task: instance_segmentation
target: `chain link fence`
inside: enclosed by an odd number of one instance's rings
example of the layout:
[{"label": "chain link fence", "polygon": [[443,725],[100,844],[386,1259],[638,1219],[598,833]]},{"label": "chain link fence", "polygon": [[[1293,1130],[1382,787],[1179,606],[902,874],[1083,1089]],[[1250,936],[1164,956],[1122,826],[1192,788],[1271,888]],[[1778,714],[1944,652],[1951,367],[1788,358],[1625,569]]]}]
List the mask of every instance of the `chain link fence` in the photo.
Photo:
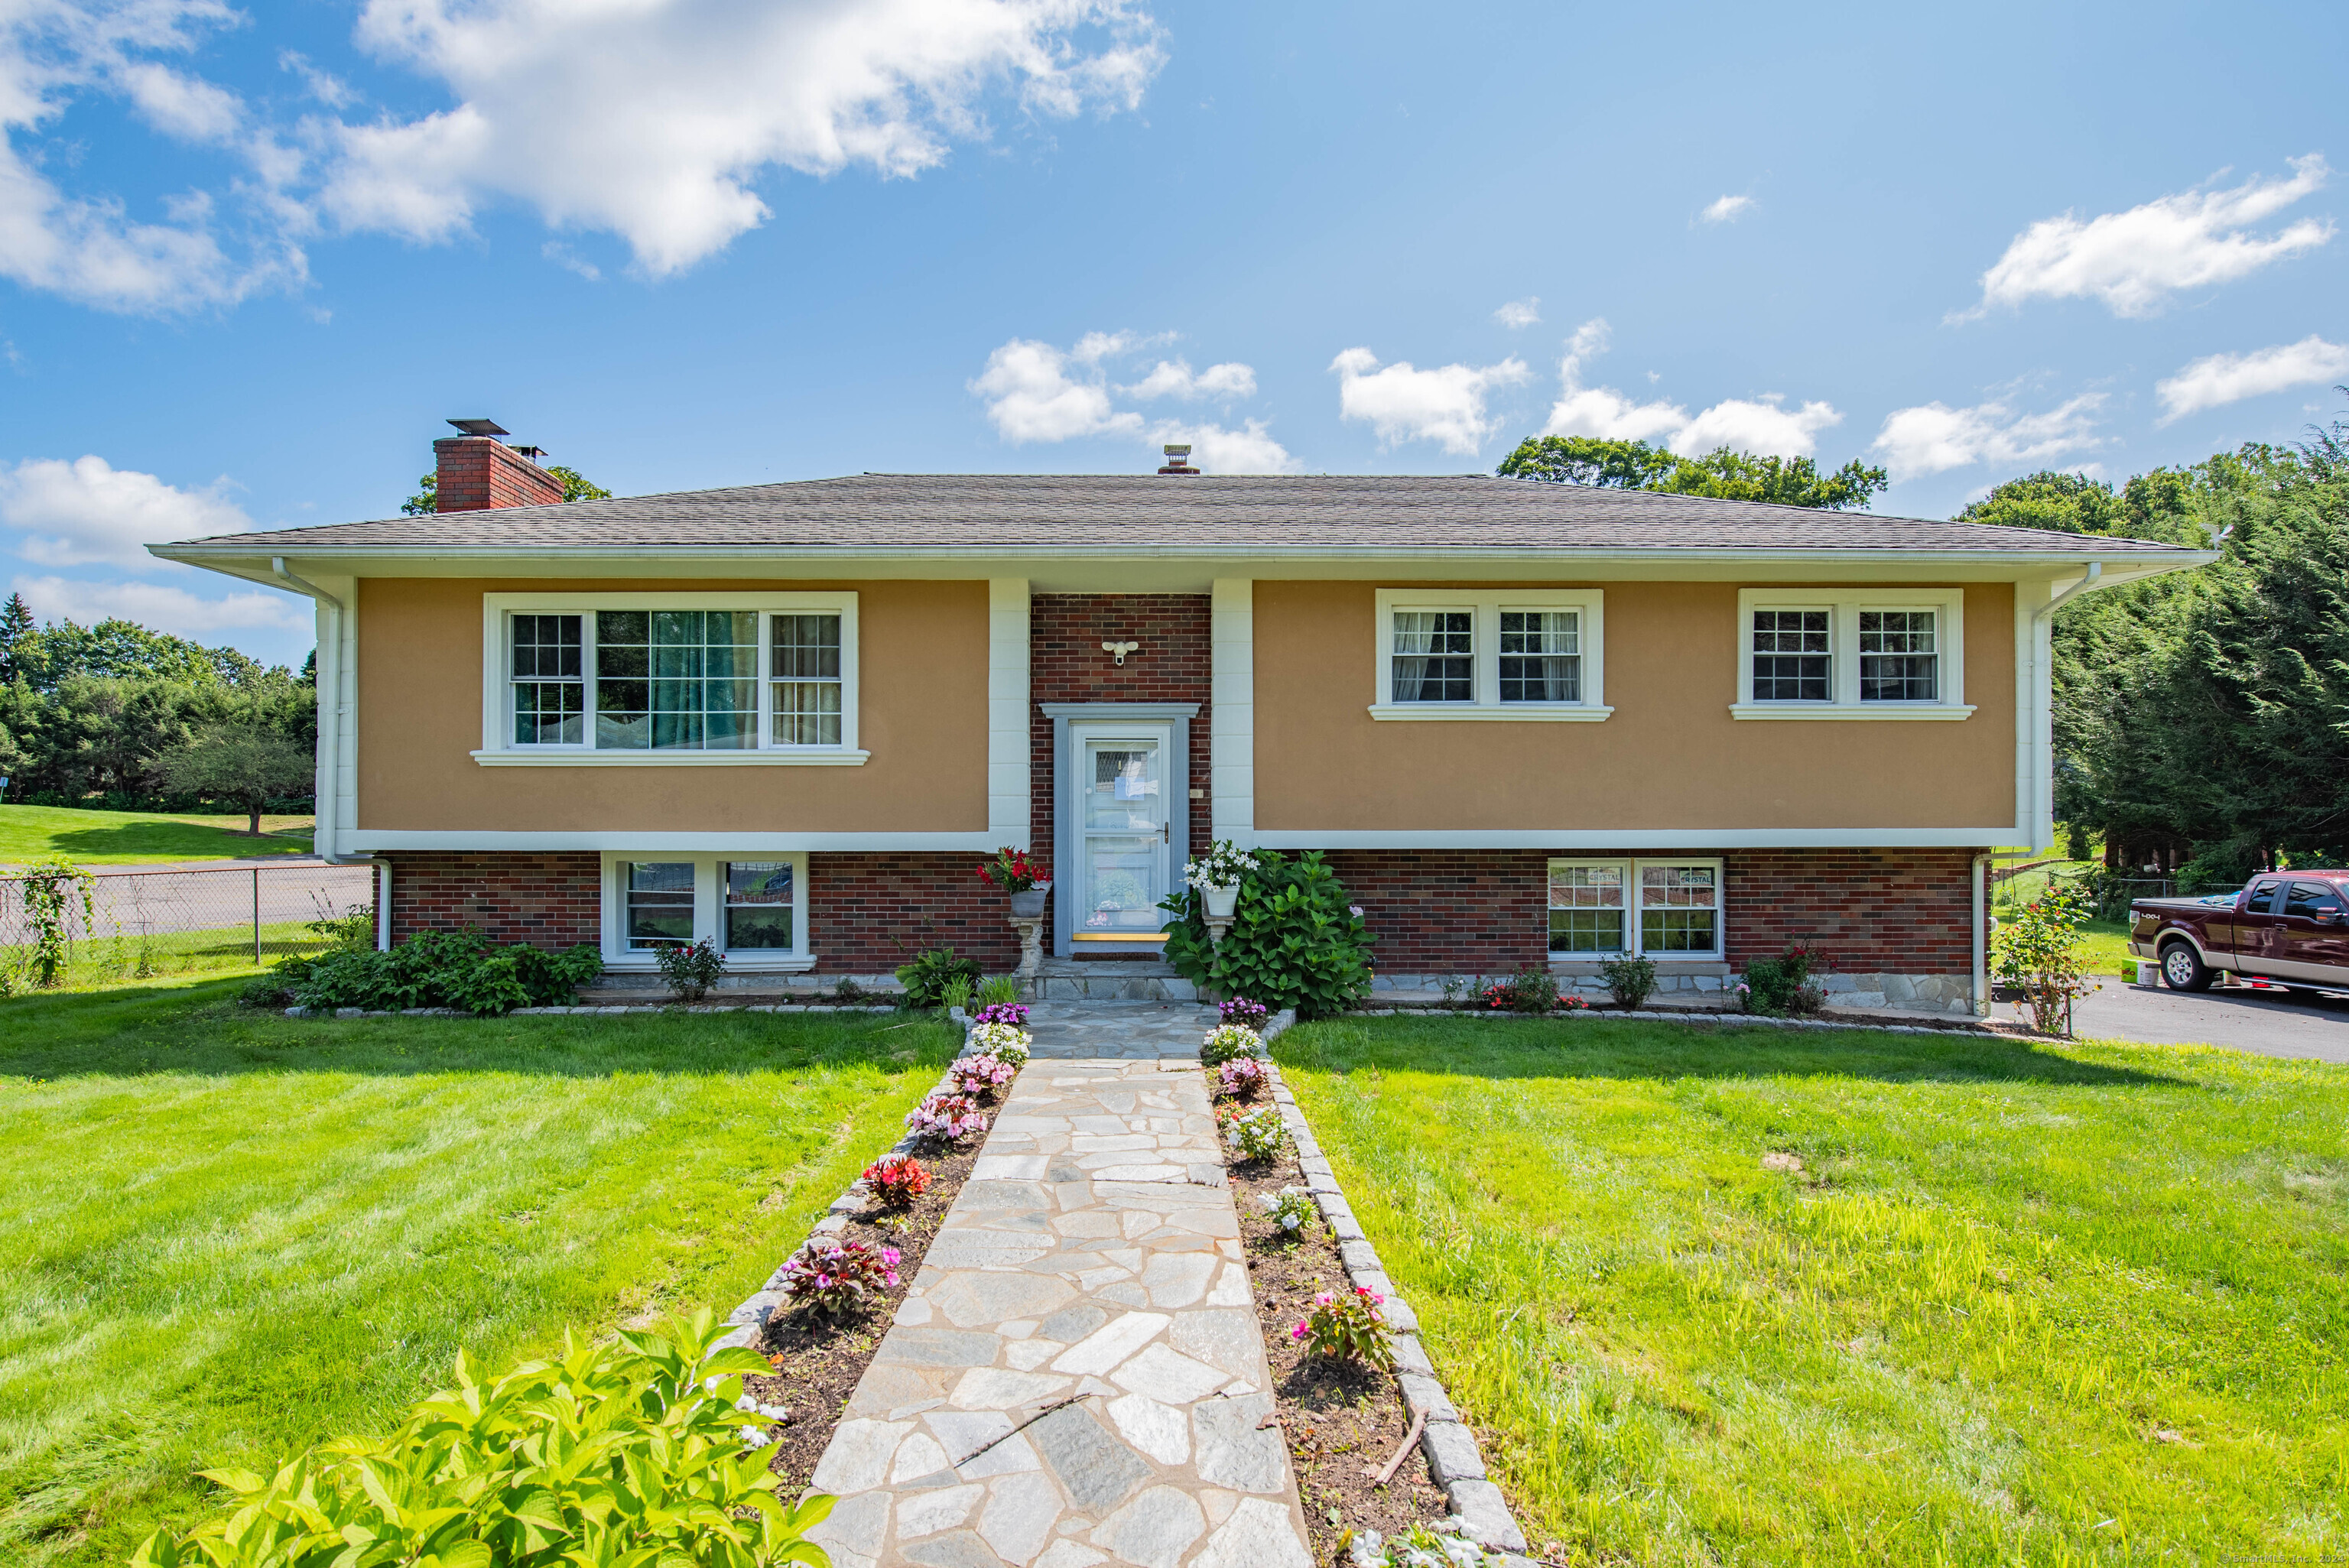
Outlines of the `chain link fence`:
[{"label": "chain link fence", "polygon": [[84,877],[0,877],[0,986],[10,992],[46,986],[87,986],[118,979],[250,968],[289,954],[318,953],[343,942],[342,933],[371,928],[376,891],[373,867],[305,864],[145,872],[91,868]]}]

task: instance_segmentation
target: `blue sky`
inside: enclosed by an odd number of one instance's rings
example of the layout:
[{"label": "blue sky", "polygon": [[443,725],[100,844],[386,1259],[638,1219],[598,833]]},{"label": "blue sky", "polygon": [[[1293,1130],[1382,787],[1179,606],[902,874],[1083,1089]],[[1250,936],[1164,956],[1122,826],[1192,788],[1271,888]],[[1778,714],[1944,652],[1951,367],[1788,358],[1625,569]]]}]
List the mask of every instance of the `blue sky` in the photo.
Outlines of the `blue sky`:
[{"label": "blue sky", "polygon": [[301,605],[140,557],[143,539],[387,516],[412,489],[447,415],[487,415],[621,494],[878,470],[1143,471],[1164,438],[1191,438],[1211,471],[1474,472],[1544,428],[1883,461],[1897,478],[1877,511],[1941,517],[1999,480],[2046,465],[2124,477],[2333,418],[2348,375],[2343,34],[2303,6],[1675,7],[1122,5],[1083,0],[895,0],[875,5],[690,0],[385,0],[262,7],[222,0],[7,0],[0,35],[0,567],[48,615],[120,614],[292,663],[309,646]]}]

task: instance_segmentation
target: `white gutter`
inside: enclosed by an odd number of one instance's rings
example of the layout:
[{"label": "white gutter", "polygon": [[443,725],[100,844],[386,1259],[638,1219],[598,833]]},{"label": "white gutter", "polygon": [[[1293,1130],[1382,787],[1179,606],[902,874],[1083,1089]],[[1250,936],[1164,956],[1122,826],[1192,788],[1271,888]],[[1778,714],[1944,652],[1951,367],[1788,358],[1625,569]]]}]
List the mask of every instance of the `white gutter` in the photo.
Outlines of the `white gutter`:
[{"label": "white gutter", "polygon": [[[316,675],[317,748],[314,781],[314,851],[330,864],[352,863],[336,851],[340,825],[336,820],[337,774],[343,727],[342,635],[345,607],[341,600],[290,571],[284,556],[270,557],[270,573],[278,584],[313,599],[318,604]],[[379,913],[379,943],[383,930]]]},{"label": "white gutter", "polygon": [[2051,615],[2054,611],[2075,598],[2095,591],[2101,586],[2104,568],[2102,562],[2088,562],[2085,566],[2085,574],[2081,580],[2052,596],[2048,602],[2034,612],[2034,617],[2043,620]]}]

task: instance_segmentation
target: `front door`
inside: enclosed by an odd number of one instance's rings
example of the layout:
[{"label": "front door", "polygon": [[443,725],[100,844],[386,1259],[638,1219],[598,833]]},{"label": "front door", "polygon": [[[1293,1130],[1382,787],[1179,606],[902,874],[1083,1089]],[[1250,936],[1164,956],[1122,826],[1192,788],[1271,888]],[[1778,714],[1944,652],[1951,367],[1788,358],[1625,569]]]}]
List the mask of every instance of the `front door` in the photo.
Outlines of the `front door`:
[{"label": "front door", "polygon": [[1164,772],[1171,740],[1164,726],[1083,726],[1074,734],[1079,795],[1075,803],[1079,842],[1074,877],[1061,885],[1071,899],[1071,934],[1079,949],[1162,944],[1164,914],[1156,906],[1170,892],[1169,791]]}]

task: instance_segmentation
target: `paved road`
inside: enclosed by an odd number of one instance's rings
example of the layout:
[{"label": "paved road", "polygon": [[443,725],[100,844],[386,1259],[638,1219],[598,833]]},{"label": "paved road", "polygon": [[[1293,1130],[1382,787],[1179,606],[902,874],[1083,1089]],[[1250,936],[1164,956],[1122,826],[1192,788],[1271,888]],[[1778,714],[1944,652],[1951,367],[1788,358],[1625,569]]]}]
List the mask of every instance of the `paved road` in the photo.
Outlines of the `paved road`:
[{"label": "paved road", "polygon": [[[95,934],[107,936],[118,928],[129,936],[247,927],[254,921],[257,878],[259,917],[264,925],[309,921],[374,902],[373,871],[365,865],[338,867],[308,857],[233,862],[203,862],[96,868],[92,896]],[[24,940],[22,894],[15,884],[0,884],[0,943]]]},{"label": "paved road", "polygon": [[[2349,993],[2310,994],[2230,985],[2198,994],[2139,986],[2107,976],[2101,990],[2076,1004],[2074,1027],[2081,1037],[2118,1038],[2150,1043],[2204,1043],[2271,1056],[2349,1064]],[[2015,1011],[2011,1004],[1997,1004],[1998,1016],[2012,1018]]]}]

